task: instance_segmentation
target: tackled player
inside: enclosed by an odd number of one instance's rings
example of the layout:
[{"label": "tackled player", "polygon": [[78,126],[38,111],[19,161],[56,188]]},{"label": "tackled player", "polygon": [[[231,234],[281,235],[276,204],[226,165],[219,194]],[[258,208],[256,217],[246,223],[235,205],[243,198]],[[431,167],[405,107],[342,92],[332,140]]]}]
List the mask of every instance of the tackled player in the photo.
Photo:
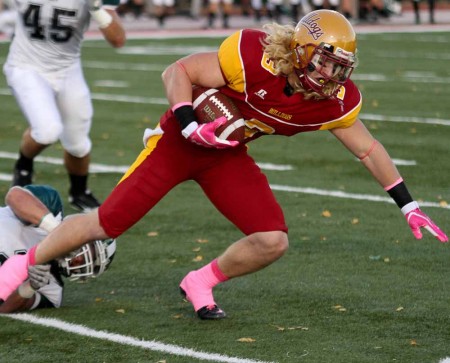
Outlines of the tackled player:
[{"label": "tackled player", "polygon": [[[58,308],[62,305],[64,285],[63,277],[67,277],[73,280],[100,276],[110,265],[115,253],[116,241],[111,239],[93,241],[85,245],[67,257],[52,261],[48,264],[31,266],[28,267],[28,279],[17,288],[0,307],[0,313],[9,313],[40,308]],[[29,185],[24,187],[16,186],[10,189],[6,195],[6,206],[0,208],[0,224],[2,231],[0,235],[0,265],[4,263],[8,258],[17,254],[24,254],[30,248],[41,240],[51,231],[59,225],[63,216],[62,202],[58,192],[50,186],[42,185]]]}]

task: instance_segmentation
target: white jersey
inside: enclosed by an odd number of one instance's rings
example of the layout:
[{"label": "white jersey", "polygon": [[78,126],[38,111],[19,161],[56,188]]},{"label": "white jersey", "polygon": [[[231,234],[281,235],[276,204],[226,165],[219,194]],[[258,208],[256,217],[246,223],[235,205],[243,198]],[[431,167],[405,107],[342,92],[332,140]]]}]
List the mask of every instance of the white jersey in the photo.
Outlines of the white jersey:
[{"label": "white jersey", "polygon": [[15,10],[16,7],[15,0],[2,0],[0,3],[3,3],[4,11],[5,9],[5,8],[9,10]]},{"label": "white jersey", "polygon": [[[0,265],[10,257],[16,254],[25,254],[27,250],[42,240],[48,234],[44,230],[31,226],[26,226],[17,218],[9,207],[0,207],[0,224],[1,228],[0,239]],[[61,304],[63,291],[63,287],[60,281],[60,276],[54,276],[52,273],[52,278],[49,284],[37,291],[35,302],[32,309],[37,307],[41,302],[43,296],[55,307],[59,307]]]},{"label": "white jersey", "polygon": [[[89,28],[90,14],[88,8],[87,0],[15,0],[18,14],[14,38],[11,44],[7,61],[11,66],[32,68],[39,72],[56,72],[65,69],[76,62],[80,57],[81,45],[85,31]],[[119,1],[103,1],[114,4]],[[107,8],[114,8],[114,5],[108,5]]]}]

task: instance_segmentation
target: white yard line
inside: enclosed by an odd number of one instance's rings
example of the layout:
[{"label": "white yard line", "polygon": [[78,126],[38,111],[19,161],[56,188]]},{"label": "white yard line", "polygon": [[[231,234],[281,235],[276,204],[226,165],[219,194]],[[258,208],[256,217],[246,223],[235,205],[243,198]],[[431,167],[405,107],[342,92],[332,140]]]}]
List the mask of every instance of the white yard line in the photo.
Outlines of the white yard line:
[{"label": "white yard line", "polygon": [[[118,173],[123,174],[128,170],[129,166],[113,166],[102,164],[95,163],[91,163],[89,171],[92,173]],[[260,168],[264,170],[286,171],[293,170],[293,166],[289,165],[266,163],[257,163]],[[33,160],[39,162],[56,165],[63,165],[63,159],[59,158],[38,156]],[[0,159],[8,159],[15,160],[19,154],[16,153],[8,152],[4,151],[0,151]],[[12,175],[0,173],[0,180],[6,180],[2,179],[2,175],[7,177],[11,181]]]},{"label": "white yard line", "polygon": [[[317,195],[338,198],[359,200],[373,202],[382,202],[392,204],[396,204],[392,198],[383,196],[375,195],[364,194],[350,193],[337,190],[326,190],[308,187],[297,187],[291,186],[270,184],[272,190],[313,195]],[[420,207],[430,207],[446,209],[450,210],[450,205],[443,204],[435,202],[420,201]]]},{"label": "white yard line", "polygon": [[23,313],[24,314],[16,314],[0,315],[2,317],[18,320],[33,324],[56,329],[83,336],[112,342],[159,352],[174,355],[194,358],[200,360],[229,363],[275,363],[236,357],[232,357],[220,354],[198,351],[171,344],[162,343],[154,340],[148,341],[128,336],[100,330],[95,330],[82,325],[69,323],[61,320],[50,318],[42,318],[35,315]]},{"label": "white yard line", "polygon": [[[149,97],[134,96],[114,94],[98,93],[92,93],[92,99],[100,101],[120,102],[127,103],[155,105],[168,105],[168,102],[166,98]],[[450,120],[445,119],[433,118],[408,117],[406,116],[392,116],[372,114],[367,114],[361,113],[359,117],[363,120],[395,122],[406,123],[404,122],[413,123],[433,124],[437,125],[450,126]],[[6,88],[0,88],[0,96],[12,96],[10,90]]]},{"label": "white yard line", "polygon": [[[328,190],[306,187],[298,187],[272,184],[269,186],[274,190],[295,193],[301,193],[305,194],[326,196],[331,197],[375,202],[394,203],[390,197],[387,197],[375,195],[351,193],[344,192],[337,190]],[[128,166],[112,166],[95,163],[90,164],[90,172],[95,173],[118,173],[123,174],[128,170]],[[266,163],[257,163],[261,169],[279,171],[287,171],[295,169],[290,165],[285,165]],[[38,162],[42,162],[57,165],[63,165],[63,160],[58,158],[37,156],[35,160]],[[432,207],[437,208],[450,209],[450,205],[441,204],[436,202],[421,201],[420,205],[424,207]],[[0,158],[9,159],[15,159],[18,154],[8,152],[0,151]],[[4,181],[11,182],[12,178],[11,174],[0,173],[0,181]],[[404,165],[415,165],[415,161],[400,160],[396,160]]]},{"label": "white yard line", "polygon": [[361,113],[359,116],[362,120],[378,121],[382,121],[402,123],[413,123],[428,124],[432,124],[446,126],[450,126],[450,120],[435,118],[412,117],[404,116],[391,116],[372,114]]},{"label": "white yard line", "polygon": [[[396,116],[378,115],[366,113],[362,113],[360,116],[361,120],[375,121],[398,122],[421,123],[423,124],[434,125],[450,126],[450,120],[435,118],[414,117],[404,116]],[[167,98],[149,97],[133,96],[113,94],[94,92],[96,93],[92,93],[92,99],[99,101],[119,102],[144,104],[153,105],[168,105]],[[0,96],[11,96],[11,91],[6,88],[0,88]]]}]

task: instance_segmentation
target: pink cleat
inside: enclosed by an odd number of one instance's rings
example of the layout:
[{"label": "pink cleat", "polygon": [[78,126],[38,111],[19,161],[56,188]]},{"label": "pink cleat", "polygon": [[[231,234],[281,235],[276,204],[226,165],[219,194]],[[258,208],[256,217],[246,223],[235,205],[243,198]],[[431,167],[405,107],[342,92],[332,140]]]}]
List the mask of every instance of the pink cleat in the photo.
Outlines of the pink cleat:
[{"label": "pink cleat", "polygon": [[205,320],[214,320],[226,318],[226,313],[215,304],[211,288],[201,286],[201,281],[196,276],[196,271],[192,271],[185,276],[180,285],[180,292],[188,301],[192,303],[199,318]]}]

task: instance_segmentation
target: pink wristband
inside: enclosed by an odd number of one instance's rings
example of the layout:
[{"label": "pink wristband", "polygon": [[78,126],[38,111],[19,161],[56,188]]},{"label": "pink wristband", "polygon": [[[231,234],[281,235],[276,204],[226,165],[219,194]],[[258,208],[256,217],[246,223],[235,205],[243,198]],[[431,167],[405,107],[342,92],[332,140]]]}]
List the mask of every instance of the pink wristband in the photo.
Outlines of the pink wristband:
[{"label": "pink wristband", "polygon": [[192,102],[180,102],[176,104],[171,108],[172,112],[175,112],[175,110],[181,107],[186,106],[192,106]]},{"label": "pink wristband", "polygon": [[398,179],[393,183],[392,184],[385,187],[384,188],[385,191],[388,191],[393,188],[397,185],[403,182],[403,178],[401,177]]}]

